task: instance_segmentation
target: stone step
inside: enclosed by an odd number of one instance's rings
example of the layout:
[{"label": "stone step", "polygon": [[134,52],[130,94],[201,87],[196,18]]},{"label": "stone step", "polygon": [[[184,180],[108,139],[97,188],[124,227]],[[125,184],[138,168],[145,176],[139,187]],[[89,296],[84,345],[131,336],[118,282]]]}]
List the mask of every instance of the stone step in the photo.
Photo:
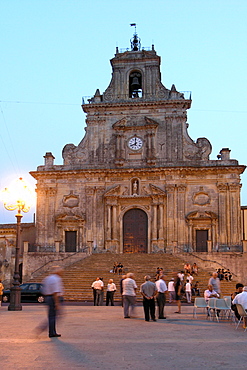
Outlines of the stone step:
[{"label": "stone step", "polygon": [[[144,281],[144,276],[148,274],[154,279],[157,267],[163,267],[167,282],[178,273],[176,272],[183,270],[185,261],[176,256],[169,254],[122,254],[102,253],[100,254],[94,254],[83,259],[65,268],[63,275],[63,279],[65,288],[65,300],[72,301],[93,301],[93,294],[91,286],[97,276],[103,277],[105,286],[107,285],[109,279],[112,278],[116,284],[117,290],[115,294],[115,301],[121,301],[119,285],[121,277],[117,274],[109,273],[115,262],[124,264],[124,272],[133,272],[138,286],[138,290],[137,297],[140,301],[142,298],[139,292],[140,286]],[[200,265],[198,276],[194,276],[194,281],[199,281],[201,291],[202,295],[207,286],[210,275],[209,272],[204,270]],[[221,285],[223,295],[230,295],[235,289],[235,283],[223,281]],[[39,278],[40,282],[44,277],[44,275]]]}]

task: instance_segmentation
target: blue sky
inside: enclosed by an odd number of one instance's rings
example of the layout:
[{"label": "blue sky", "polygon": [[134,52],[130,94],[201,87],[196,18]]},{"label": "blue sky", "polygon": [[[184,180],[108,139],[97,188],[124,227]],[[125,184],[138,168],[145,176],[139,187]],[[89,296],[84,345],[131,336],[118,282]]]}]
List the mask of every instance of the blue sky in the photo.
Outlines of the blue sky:
[{"label": "blue sky", "polygon": [[[168,89],[174,83],[179,91],[192,91],[192,107],[188,112],[189,134],[194,141],[199,137],[207,137],[214,148],[210,158],[215,159],[222,147],[231,148],[231,158],[238,159],[240,164],[247,164],[246,152],[247,92],[247,44],[247,0],[224,1],[198,0],[144,0],[140,1],[96,0],[91,2],[84,0],[1,0],[0,9],[1,64],[0,84],[0,189],[7,187],[11,180],[22,176],[35,188],[35,180],[28,174],[44,162],[43,156],[50,150],[56,158],[54,164],[62,164],[62,150],[65,144],[70,143],[78,144],[84,135],[85,117],[81,109],[81,96],[92,96],[98,87],[102,93],[110,83],[111,69],[109,61],[114,55],[116,46],[123,48],[129,47],[129,42],[134,30],[129,23],[137,23],[137,31],[143,47],[150,47],[152,43],[161,59],[162,82]],[[5,211],[0,204],[0,223],[15,222],[14,212]],[[241,205],[247,205],[247,171],[242,177],[242,186]],[[34,209],[23,217],[23,222],[32,221]]]}]

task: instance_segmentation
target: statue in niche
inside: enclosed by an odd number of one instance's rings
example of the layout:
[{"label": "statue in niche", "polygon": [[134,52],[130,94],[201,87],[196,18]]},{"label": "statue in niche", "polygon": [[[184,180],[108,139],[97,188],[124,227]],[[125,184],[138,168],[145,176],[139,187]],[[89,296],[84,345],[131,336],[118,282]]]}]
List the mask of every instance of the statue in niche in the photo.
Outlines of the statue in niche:
[{"label": "statue in niche", "polygon": [[132,194],[134,195],[138,195],[138,181],[136,180],[133,181],[132,190]]}]

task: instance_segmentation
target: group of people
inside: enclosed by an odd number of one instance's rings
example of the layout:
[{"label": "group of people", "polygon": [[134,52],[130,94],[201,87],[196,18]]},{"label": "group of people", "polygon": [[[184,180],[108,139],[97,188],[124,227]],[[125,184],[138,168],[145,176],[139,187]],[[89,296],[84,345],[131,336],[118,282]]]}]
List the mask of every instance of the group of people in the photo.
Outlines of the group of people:
[{"label": "group of people", "polygon": [[219,280],[222,281],[222,280],[231,281],[232,279],[232,274],[229,269],[225,270],[226,269],[218,269],[217,272]]},{"label": "group of people", "polygon": [[[158,319],[166,319],[164,310],[166,302],[166,293],[169,292],[169,302],[176,301],[178,309],[175,313],[181,314],[181,303],[184,275],[183,271],[179,272],[176,277],[170,280],[167,287],[162,269],[160,269],[155,282],[151,282],[151,278],[148,274],[144,278],[144,282],[140,287],[140,292],[143,298],[143,305],[145,321],[156,321],[155,308],[155,301],[157,302],[158,312]],[[61,278],[62,272],[62,268],[56,266],[48,277],[43,280],[43,292],[48,308],[48,322],[44,321],[35,329],[38,335],[48,327],[49,337],[60,337],[56,330],[56,319],[62,311],[63,293],[63,283]],[[130,318],[135,312],[137,285],[134,279],[134,273],[128,273],[127,275],[123,275],[120,284],[120,292],[122,295],[122,303],[124,314],[124,318]],[[232,295],[232,308],[238,320],[240,319],[236,304],[241,304],[246,311],[247,309],[247,287],[240,283],[236,284],[236,290]],[[219,298],[221,293],[220,288],[220,280],[218,276],[218,272],[214,272],[208,282],[208,289],[205,290],[204,295],[206,302],[211,298]],[[103,305],[104,285],[102,278],[97,277],[92,286],[94,297],[94,305]],[[110,303],[114,307],[114,294],[117,289],[113,279],[110,279],[107,284],[106,299],[106,306]],[[187,274],[185,288],[187,300],[191,299],[191,295],[187,293],[192,291],[186,288],[187,286],[192,284],[193,278],[190,272],[186,271]],[[245,318],[244,327],[247,327],[247,321]],[[0,280],[0,291],[2,284]]]},{"label": "group of people", "polygon": [[188,273],[194,275],[198,275],[198,267],[196,263],[193,263],[192,267],[189,263],[186,263],[184,266],[184,273],[186,274]]},{"label": "group of people", "polygon": [[117,274],[120,275],[123,273],[123,267],[124,267],[122,263],[115,262],[112,269],[112,272]]},{"label": "group of people", "polygon": [[[104,297],[104,285],[103,278],[101,277],[97,277],[95,281],[92,284],[93,294],[94,306],[101,306],[103,305]],[[113,281],[113,279],[109,279],[107,286],[106,297],[106,306],[108,306],[110,302],[112,307],[113,305],[114,307],[114,293],[115,293],[117,289],[115,284]]]},{"label": "group of people", "polygon": [[[247,309],[247,286],[245,286],[241,283],[237,283],[236,286],[236,290],[231,296],[232,303],[231,304],[231,308],[234,312],[237,319],[240,320],[240,315],[237,308],[236,304],[241,304],[246,311]],[[221,294],[220,280],[219,276],[218,271],[214,272],[209,280],[208,284],[208,288],[204,293],[204,297],[206,302],[208,302],[210,298],[220,298]],[[247,320],[245,317],[244,319],[244,328],[246,328],[247,324]],[[220,312],[216,312],[217,315]]]},{"label": "group of people", "polygon": [[[166,303],[166,297],[167,287],[164,275],[159,275],[159,277],[155,283],[151,281],[151,277],[147,274],[144,278],[144,283],[140,287],[140,292],[143,298],[143,305],[145,321],[156,321],[155,310],[155,300],[156,298],[158,309],[158,319],[166,319],[164,312],[164,308]],[[130,316],[135,314],[134,311],[136,300],[137,285],[134,279],[134,274],[128,273],[122,282],[122,294],[123,300],[124,318],[130,318]]]}]

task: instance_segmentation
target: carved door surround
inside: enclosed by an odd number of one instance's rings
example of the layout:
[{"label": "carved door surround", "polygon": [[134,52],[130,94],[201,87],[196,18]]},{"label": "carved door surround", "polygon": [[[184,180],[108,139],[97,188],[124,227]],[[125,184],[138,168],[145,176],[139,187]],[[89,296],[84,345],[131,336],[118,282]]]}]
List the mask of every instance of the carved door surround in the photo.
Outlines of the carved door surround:
[{"label": "carved door surround", "polygon": [[197,251],[197,237],[198,231],[203,230],[207,231],[208,233],[207,251],[210,252],[214,249],[218,242],[217,236],[218,234],[218,216],[214,213],[210,211],[194,211],[189,213],[186,217],[186,221],[188,225],[189,230],[188,235],[188,242],[189,246],[192,250]]},{"label": "carved door surround", "polygon": [[62,251],[65,251],[65,237],[66,239],[65,232],[68,231],[76,231],[77,239],[76,251],[77,251],[82,247],[84,246],[83,234],[85,221],[85,215],[77,214],[70,211],[71,212],[66,212],[58,214],[55,219],[56,231],[56,237],[55,239],[60,242],[60,249],[62,249]]},{"label": "carved door surround", "polygon": [[146,212],[138,208],[134,208],[129,210],[124,214],[123,219],[123,253],[147,253],[148,249],[147,247],[148,239],[147,241],[148,231],[148,218]]},{"label": "carved door surround", "polygon": [[147,252],[150,253],[155,248],[157,251],[157,247],[164,248],[164,204],[166,196],[166,192],[157,186],[150,184],[142,187],[141,181],[137,182],[138,187],[136,190],[134,186],[136,178],[130,178],[130,186],[122,185],[116,185],[104,193],[105,213],[105,245],[106,249],[112,249],[114,246],[118,252],[123,253],[124,235],[123,231],[124,227],[123,219],[126,212],[132,209],[138,209],[143,211],[146,213],[148,226],[147,235]]}]

